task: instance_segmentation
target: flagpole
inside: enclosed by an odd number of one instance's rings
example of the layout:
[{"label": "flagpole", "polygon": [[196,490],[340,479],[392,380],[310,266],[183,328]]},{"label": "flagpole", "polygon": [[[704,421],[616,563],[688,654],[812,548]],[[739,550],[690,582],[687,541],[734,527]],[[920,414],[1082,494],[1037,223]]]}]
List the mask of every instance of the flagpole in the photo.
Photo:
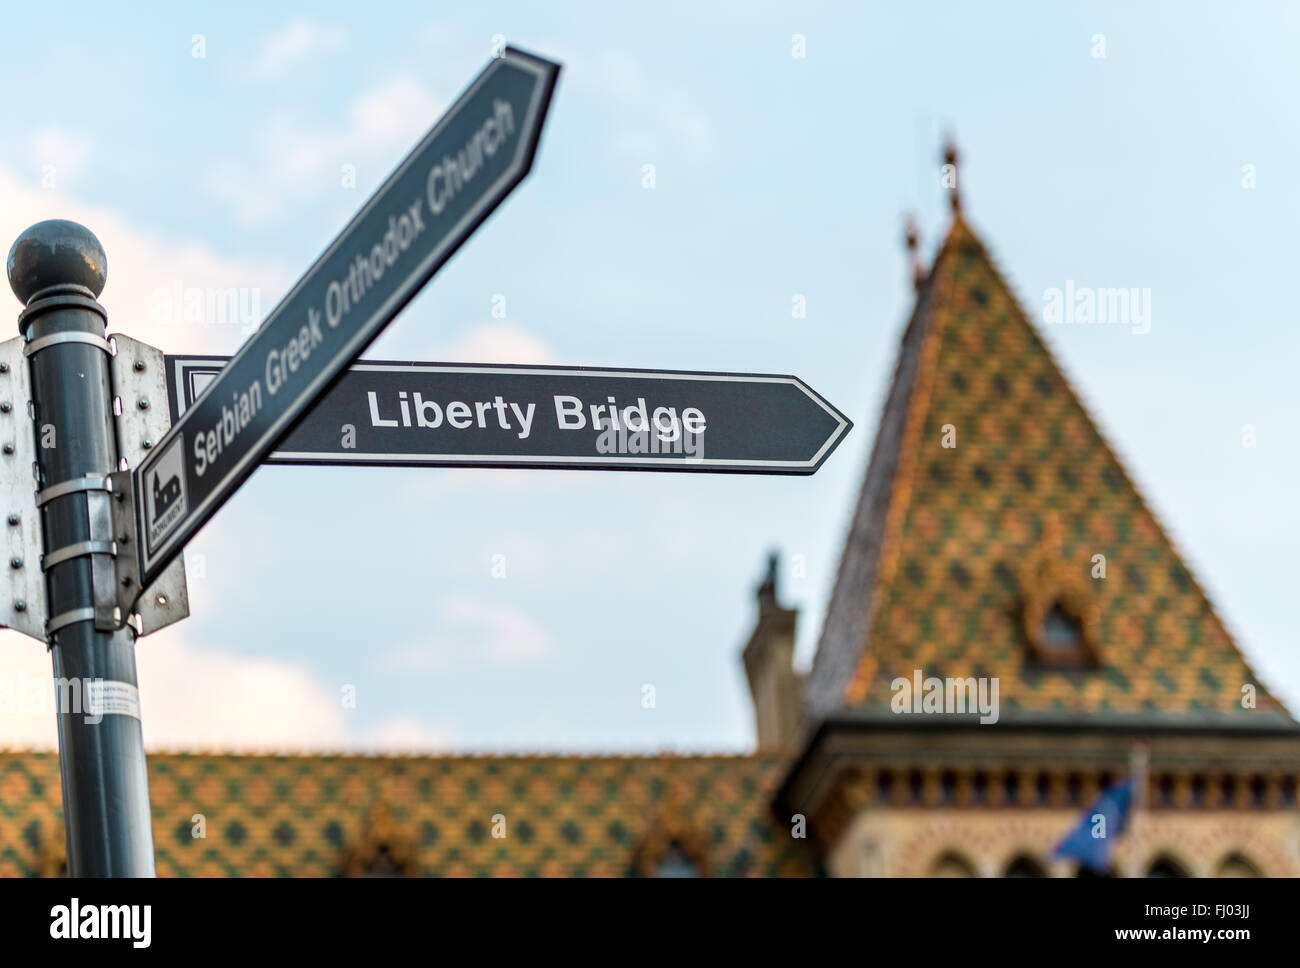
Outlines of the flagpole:
[{"label": "flagpole", "polygon": [[1131,754],[1131,773],[1134,785],[1133,796],[1133,817],[1130,840],[1130,877],[1143,877],[1141,869],[1146,819],[1149,751],[1146,739],[1138,739],[1134,744]]}]

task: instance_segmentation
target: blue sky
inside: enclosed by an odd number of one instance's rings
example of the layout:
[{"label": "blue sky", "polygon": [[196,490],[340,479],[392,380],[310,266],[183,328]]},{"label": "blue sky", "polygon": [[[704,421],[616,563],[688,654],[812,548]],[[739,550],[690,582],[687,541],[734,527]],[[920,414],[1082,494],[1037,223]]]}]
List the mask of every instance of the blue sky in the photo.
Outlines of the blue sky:
[{"label": "blue sky", "polygon": [[[748,748],[753,728],[738,652],[753,622],[753,589],[769,547],[786,555],[785,598],[800,606],[800,660],[809,662],[911,296],[900,238],[903,213],[918,214],[928,255],[947,223],[937,153],[945,130],[958,137],[965,209],[1032,317],[1052,286],[1150,288],[1152,331],[1139,337],[1122,327],[1046,327],[1045,337],[1264,681],[1300,709],[1300,671],[1290,590],[1300,464],[1292,438],[1300,360],[1289,291],[1300,195],[1294,182],[1300,91],[1292,49],[1298,13],[1282,5],[665,3],[652,8],[600,4],[227,4],[217,9],[71,7],[58,22],[39,6],[10,11],[0,45],[7,136],[0,146],[0,230],[5,244],[40,217],[77,217],[108,247],[110,327],[177,352],[232,352],[243,338],[237,326],[156,322],[151,294],[174,285],[255,287],[267,312],[488,58],[496,35],[565,64],[535,172],[369,352],[376,358],[571,363],[797,374],[856,421],[854,433],[815,477],[804,479],[504,471],[272,468],[260,470],[190,546],[192,618],[139,645],[146,737],[153,746],[631,750]],[[54,742],[51,721],[0,719],[0,742]],[[4,632],[24,671],[49,669],[41,646]],[[793,294],[806,296],[807,318],[791,318]],[[1256,427],[1257,447],[1242,448],[1242,425]],[[342,187],[341,166],[355,165],[356,188]],[[492,317],[493,296],[506,296],[506,319]],[[645,683],[656,686],[655,709],[640,702]],[[655,165],[655,188],[642,188],[643,165]],[[805,37],[806,57],[792,57],[792,35]]]}]

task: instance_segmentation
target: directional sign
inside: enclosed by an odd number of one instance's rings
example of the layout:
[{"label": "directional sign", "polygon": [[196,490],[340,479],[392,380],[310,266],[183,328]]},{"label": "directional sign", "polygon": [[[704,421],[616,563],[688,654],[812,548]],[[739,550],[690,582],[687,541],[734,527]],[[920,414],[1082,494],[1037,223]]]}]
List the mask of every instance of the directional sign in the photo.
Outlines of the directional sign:
[{"label": "directional sign", "polygon": [[[270,463],[430,466],[474,466],[812,474],[851,429],[850,420],[793,376],[568,367],[382,362],[362,361],[353,364],[266,461]],[[227,362],[223,357],[167,356],[168,387],[173,420],[180,422]]]},{"label": "directional sign", "polygon": [[141,585],[148,586],[188,539],[254,470],[317,399],[529,172],[560,66],[508,47],[502,56],[494,59],[352,220],[206,390],[132,474]]}]

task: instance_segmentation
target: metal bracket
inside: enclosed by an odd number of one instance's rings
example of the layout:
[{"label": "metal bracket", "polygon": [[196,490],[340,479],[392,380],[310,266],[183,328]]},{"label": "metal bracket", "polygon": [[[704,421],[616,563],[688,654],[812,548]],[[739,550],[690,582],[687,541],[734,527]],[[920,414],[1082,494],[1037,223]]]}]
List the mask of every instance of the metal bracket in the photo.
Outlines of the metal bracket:
[{"label": "metal bracket", "polygon": [[[117,537],[123,552],[113,559],[114,593],[119,616],[129,616],[134,614],[136,603],[143,599],[137,556],[133,549],[133,542],[137,540],[134,505],[130,471],[119,471],[108,475],[111,492],[109,504],[112,531]],[[138,629],[136,634],[145,634]]]},{"label": "metal bracket", "polygon": [[106,475],[99,474],[66,481],[46,487],[36,492],[35,501],[37,508],[56,498],[70,494],[88,491],[111,491]]},{"label": "metal bracket", "polygon": [[111,344],[103,337],[89,332],[69,331],[39,337],[26,343],[24,347],[24,355],[29,357],[51,346],[67,343],[80,343],[92,345],[111,355]]},{"label": "metal bracket", "polygon": [[0,563],[7,580],[0,584],[0,621],[3,625],[44,642],[46,638],[47,600],[44,573],[39,566],[43,547],[41,522],[35,499],[36,433],[30,410],[30,381],[23,337],[0,342],[0,523],[5,560]]},{"label": "metal bracket", "polygon": [[[137,635],[146,635],[190,615],[183,554],[177,556],[148,589],[140,592],[137,556],[134,543],[137,537],[129,471],[119,471],[109,475],[111,494],[102,495],[112,520],[112,531],[119,553],[112,560],[116,598],[121,617],[138,613]],[[133,338],[117,334],[110,338],[117,345],[110,366],[114,395],[120,399],[120,414],[116,421],[119,456],[131,467],[138,464],[171,427],[163,352]]]}]

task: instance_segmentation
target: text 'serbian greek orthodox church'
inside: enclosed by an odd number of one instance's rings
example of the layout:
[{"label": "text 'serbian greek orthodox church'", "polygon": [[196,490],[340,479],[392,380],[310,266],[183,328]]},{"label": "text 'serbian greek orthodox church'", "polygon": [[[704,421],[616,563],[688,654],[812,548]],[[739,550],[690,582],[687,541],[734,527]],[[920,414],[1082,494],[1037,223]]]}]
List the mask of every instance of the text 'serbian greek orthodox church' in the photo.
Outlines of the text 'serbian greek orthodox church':
[{"label": "text 'serbian greek orthodox church'", "polygon": [[[756,706],[757,752],[746,756],[285,756],[154,754],[149,760],[157,867],[162,876],[314,876],[399,874],[437,876],[782,876],[1073,875],[1074,862],[1052,859],[1052,850],[1105,788],[1130,775],[1140,780],[1136,807],[1111,856],[1114,874],[1300,876],[1300,727],[1254,675],[1205,595],[1061,373],[956,205],[953,222],[929,271],[917,270],[917,291],[813,664],[806,676],[792,668],[796,611],[781,607],[773,572],[759,589],[757,624],[742,656]],[[0,875],[54,875],[65,869],[59,767],[53,752],[0,752]],[[979,712],[898,712],[898,680],[997,680],[998,721],[981,725]],[[197,814],[205,817],[206,837],[193,837]]]}]

